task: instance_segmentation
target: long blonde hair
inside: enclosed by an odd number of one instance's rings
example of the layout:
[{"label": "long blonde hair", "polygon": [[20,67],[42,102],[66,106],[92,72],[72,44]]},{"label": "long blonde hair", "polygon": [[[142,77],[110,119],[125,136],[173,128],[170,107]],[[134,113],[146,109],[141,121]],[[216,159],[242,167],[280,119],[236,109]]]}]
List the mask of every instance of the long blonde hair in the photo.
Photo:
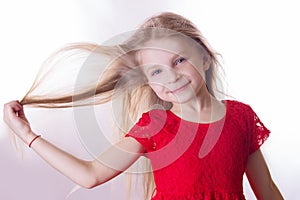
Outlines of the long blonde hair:
[{"label": "long blonde hair", "polygon": [[[110,45],[100,45],[88,43],[78,43],[69,45],[61,49],[49,57],[45,64],[49,65],[53,64],[57,58],[63,59],[68,52],[75,55],[79,52],[87,52],[99,58],[99,63],[91,58],[92,66],[90,70],[98,70],[95,74],[95,80],[84,81],[76,80],[76,88],[60,88],[59,92],[51,94],[46,92],[38,93],[37,91],[43,90],[42,84],[46,81],[49,73],[55,73],[54,69],[41,70],[38,74],[32,86],[28,92],[20,102],[22,105],[26,105],[32,107],[59,108],[100,104],[116,100],[122,109],[118,132],[121,138],[126,134],[143,113],[149,110],[154,105],[159,105],[166,109],[170,109],[172,104],[164,101],[159,98],[145,82],[145,78],[139,68],[139,62],[135,54],[143,44],[152,37],[163,37],[156,34],[158,29],[164,32],[181,34],[191,39],[203,48],[210,60],[210,66],[206,73],[206,84],[209,92],[214,96],[222,93],[221,89],[217,83],[220,66],[217,58],[218,54],[212,50],[204,38],[201,33],[193,23],[180,15],[168,12],[164,12],[149,18],[136,30],[127,38],[121,43]],[[144,194],[145,198],[149,198],[155,186],[153,178],[153,173],[144,173],[142,177],[144,185]],[[150,162],[144,161],[148,163],[142,165],[148,172],[151,167]],[[97,80],[97,76],[101,76],[101,78]]]}]

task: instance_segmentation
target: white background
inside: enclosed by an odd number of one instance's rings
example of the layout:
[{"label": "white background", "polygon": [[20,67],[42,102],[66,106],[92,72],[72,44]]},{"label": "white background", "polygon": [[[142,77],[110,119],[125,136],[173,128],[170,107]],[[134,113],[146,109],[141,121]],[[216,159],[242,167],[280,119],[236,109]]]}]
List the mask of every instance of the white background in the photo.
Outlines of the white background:
[{"label": "white background", "polygon": [[[55,50],[67,43],[76,42],[95,42],[100,43],[117,34],[135,29],[145,18],[162,11],[173,11],[190,19],[197,25],[213,47],[223,56],[223,66],[225,70],[230,94],[239,100],[251,105],[264,123],[273,132],[262,148],[274,179],[286,199],[293,200],[298,198],[298,190],[300,185],[299,138],[299,114],[300,110],[298,100],[300,83],[298,74],[300,65],[299,57],[300,35],[299,25],[300,13],[297,1],[288,0],[282,1],[261,0],[245,1],[231,0],[189,1],[169,0],[161,1],[133,0],[129,1],[113,0],[98,1],[94,0],[67,0],[63,1],[55,0],[47,1],[29,0],[22,0],[0,1],[0,22],[1,26],[0,39],[0,77],[1,105],[8,101],[22,98],[32,83],[41,63]],[[15,151],[11,144],[5,125],[1,121],[0,144],[0,199],[11,200],[27,199],[36,200],[42,199],[46,200],[63,199],[74,186],[72,182],[51,168],[34,153],[26,148],[22,156]],[[71,110],[67,109],[60,110],[28,109],[26,112],[34,130],[57,145],[82,158],[90,158],[88,153],[80,142],[80,138],[77,134]],[[81,189],[72,194],[69,199],[124,199],[125,190],[124,177],[120,176],[110,182],[91,190]],[[245,178],[245,191],[247,199],[255,199]],[[107,107],[99,111],[100,117],[104,115],[107,121]],[[109,126],[103,128],[109,130]]]}]

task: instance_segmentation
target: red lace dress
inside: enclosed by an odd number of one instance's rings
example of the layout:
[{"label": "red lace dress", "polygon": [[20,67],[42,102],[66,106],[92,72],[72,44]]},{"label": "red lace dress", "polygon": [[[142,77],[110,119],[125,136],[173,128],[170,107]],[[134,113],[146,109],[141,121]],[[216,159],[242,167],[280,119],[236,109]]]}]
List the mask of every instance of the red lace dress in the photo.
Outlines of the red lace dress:
[{"label": "red lace dress", "polygon": [[139,121],[126,136],[135,138],[139,142],[146,148],[145,156],[151,160],[156,186],[152,199],[153,200],[245,200],[242,183],[248,156],[259,148],[269,135],[270,131],[264,126],[250,106],[237,101],[226,100],[226,115],[218,121],[207,124],[189,122],[180,118],[170,111],[158,110],[153,110],[144,114]]}]

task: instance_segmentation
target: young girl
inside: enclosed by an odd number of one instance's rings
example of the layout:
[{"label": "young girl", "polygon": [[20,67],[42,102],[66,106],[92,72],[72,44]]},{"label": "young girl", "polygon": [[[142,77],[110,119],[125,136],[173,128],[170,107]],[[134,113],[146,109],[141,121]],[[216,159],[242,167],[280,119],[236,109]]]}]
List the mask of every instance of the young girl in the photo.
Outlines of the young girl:
[{"label": "young girl", "polygon": [[[110,57],[109,65],[99,82],[94,86],[86,87],[78,87],[74,94],[49,97],[32,95],[42,79],[38,77],[32,88],[22,101],[12,101],[4,105],[4,119],[13,132],[49,164],[76,183],[85,188],[92,188],[108,181],[126,170],[142,156],[149,158],[156,188],[151,189],[152,173],[144,171],[146,184],[145,198],[154,200],[175,199],[202,200],[200,199],[238,200],[245,199],[242,186],[243,175],[245,172],[257,199],[274,200],[283,198],[273,181],[270,175],[267,165],[259,148],[269,135],[269,131],[263,124],[249,105],[234,100],[221,100],[216,96],[220,93],[217,82],[218,63],[216,54],[211,49],[197,28],[188,20],[179,15],[171,13],[163,13],[150,18],[125,41],[113,46],[99,46],[91,44],[77,44],[63,49],[63,51],[81,49]],[[47,141],[31,129],[23,110],[23,105],[29,105],[39,107],[65,107],[86,105],[91,105],[90,99],[99,104],[118,99],[122,101],[114,104],[122,107],[122,122],[119,127],[122,139],[93,161],[87,161],[79,159],[65,152]],[[136,121],[135,125],[131,125],[131,121]]]}]

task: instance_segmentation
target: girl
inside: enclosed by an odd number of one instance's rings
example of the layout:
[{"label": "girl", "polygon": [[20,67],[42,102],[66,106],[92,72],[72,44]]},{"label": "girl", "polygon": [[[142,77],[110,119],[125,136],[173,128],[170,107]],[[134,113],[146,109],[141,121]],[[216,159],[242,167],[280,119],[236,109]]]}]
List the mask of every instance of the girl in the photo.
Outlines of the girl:
[{"label": "girl", "polygon": [[[86,87],[76,87],[74,94],[50,96],[41,96],[34,94],[43,78],[38,77],[31,89],[21,102],[13,101],[4,105],[4,120],[16,135],[53,167],[82,187],[92,188],[106,182],[126,170],[142,156],[150,160],[152,173],[144,170],[145,190],[145,199],[159,200],[166,199],[188,199],[192,200],[207,199],[221,199],[232,200],[244,199],[242,184],[243,175],[245,172],[257,199],[284,199],[272,179],[262,154],[259,148],[269,135],[269,131],[263,124],[249,105],[234,100],[221,100],[217,97],[222,92],[218,89],[217,78],[218,66],[217,55],[211,49],[197,28],[188,20],[179,15],[171,13],[162,13],[149,19],[125,41],[113,46],[99,46],[91,44],[76,44],[63,49],[62,51],[81,49],[92,52],[99,56],[109,57],[109,65],[98,84]],[[23,105],[29,105],[39,107],[64,107],[77,106],[98,104],[121,99],[113,105],[122,106],[122,118],[119,129],[122,139],[94,160],[90,161],[81,160],[63,151],[47,141],[31,129],[23,110]],[[87,79],[86,73],[81,73],[76,84],[82,83],[81,78]],[[153,182],[152,175],[154,175],[155,187],[151,188]],[[131,121],[138,121],[134,126]]]}]

